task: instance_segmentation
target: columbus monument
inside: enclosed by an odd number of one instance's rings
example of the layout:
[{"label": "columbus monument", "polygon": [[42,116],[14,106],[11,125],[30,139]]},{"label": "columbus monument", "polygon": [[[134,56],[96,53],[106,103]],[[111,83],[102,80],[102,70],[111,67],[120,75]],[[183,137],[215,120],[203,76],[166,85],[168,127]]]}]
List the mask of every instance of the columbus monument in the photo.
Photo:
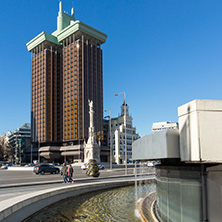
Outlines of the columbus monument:
[{"label": "columbus monument", "polygon": [[88,100],[89,110],[90,122],[89,131],[89,135],[87,143],[85,147],[84,154],[84,162],[87,163],[88,163],[90,159],[95,159],[99,164],[100,160],[100,148],[96,141],[94,133],[94,128],[93,117],[94,113],[93,106],[93,101]]}]

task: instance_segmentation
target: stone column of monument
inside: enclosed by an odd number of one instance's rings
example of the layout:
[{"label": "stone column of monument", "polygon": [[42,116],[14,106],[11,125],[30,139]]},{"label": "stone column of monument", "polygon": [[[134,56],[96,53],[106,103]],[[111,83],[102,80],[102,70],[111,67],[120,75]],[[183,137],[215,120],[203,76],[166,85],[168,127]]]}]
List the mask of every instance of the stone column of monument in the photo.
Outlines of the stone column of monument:
[{"label": "stone column of monument", "polygon": [[94,114],[93,107],[93,101],[91,100],[88,101],[89,105],[89,110],[90,120],[89,133],[89,137],[87,143],[85,147],[84,154],[84,162],[87,163],[88,163],[90,159],[95,159],[99,164],[100,160],[100,147],[97,143],[95,139],[94,132],[93,115]]}]

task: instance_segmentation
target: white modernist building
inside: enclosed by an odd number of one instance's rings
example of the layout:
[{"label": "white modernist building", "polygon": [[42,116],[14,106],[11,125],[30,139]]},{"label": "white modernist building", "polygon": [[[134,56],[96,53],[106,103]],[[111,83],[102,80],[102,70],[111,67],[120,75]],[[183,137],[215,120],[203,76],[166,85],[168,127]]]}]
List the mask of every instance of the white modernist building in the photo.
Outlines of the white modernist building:
[{"label": "white modernist building", "polygon": [[178,123],[176,122],[171,122],[173,123],[169,122],[155,122],[157,123],[153,123],[152,128],[152,133],[155,132],[156,132],[166,129],[178,129]]},{"label": "white modernist building", "polygon": [[[122,163],[125,159],[125,139],[126,139],[127,145],[127,158],[128,160],[132,158],[132,143],[139,138],[139,136],[136,132],[136,128],[132,126],[132,121],[133,119],[131,115],[129,115],[129,106],[126,104],[122,104],[121,109],[121,113],[118,117],[114,118],[111,119],[111,133],[112,143],[113,155],[114,161],[118,164]],[[124,106],[126,106],[126,138],[125,137],[124,115],[124,114]],[[108,143],[110,147],[110,137],[108,134]]]}]

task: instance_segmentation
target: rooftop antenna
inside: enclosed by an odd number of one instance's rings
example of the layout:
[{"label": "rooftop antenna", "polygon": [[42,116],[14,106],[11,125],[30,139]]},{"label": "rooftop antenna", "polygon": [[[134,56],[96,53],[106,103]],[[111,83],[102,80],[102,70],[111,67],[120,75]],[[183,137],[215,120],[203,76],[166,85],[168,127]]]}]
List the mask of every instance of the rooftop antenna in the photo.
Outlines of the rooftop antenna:
[{"label": "rooftop antenna", "polygon": [[62,12],[63,11],[63,7],[62,2],[61,0],[59,2],[59,11]]}]

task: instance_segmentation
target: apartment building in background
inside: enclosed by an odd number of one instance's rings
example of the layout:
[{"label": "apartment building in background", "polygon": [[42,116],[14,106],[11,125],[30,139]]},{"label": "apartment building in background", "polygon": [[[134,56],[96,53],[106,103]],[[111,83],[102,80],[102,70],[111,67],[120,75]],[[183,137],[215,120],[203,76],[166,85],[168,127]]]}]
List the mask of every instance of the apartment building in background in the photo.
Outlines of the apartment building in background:
[{"label": "apartment building in background", "polygon": [[[120,108],[121,108],[121,113],[115,118],[111,118],[111,139],[110,141],[109,124],[109,120],[104,119],[104,142],[103,140],[104,145],[110,146],[110,142],[112,139],[112,148],[113,152],[112,154],[113,158],[113,162],[115,162],[118,164],[123,163],[125,160],[125,141],[127,144],[127,160],[129,161],[132,157],[132,143],[136,140],[140,138],[139,134],[137,134],[136,129],[136,127],[133,127],[133,122],[132,124],[133,119],[131,115],[129,113],[129,107],[128,105],[123,103]],[[126,139],[125,136],[124,115],[124,108],[126,105]]]},{"label": "apartment building in background", "polygon": [[160,131],[166,129],[178,129],[179,127],[177,122],[155,122],[157,123],[153,123],[152,128],[152,133]]},{"label": "apartment building in background", "polygon": [[[9,146],[13,154],[12,160],[13,158],[14,160],[13,162],[19,164],[17,163],[28,162],[30,161],[31,149],[31,130],[30,123],[25,123],[11,132],[9,133],[8,131],[7,136],[8,146]],[[37,155],[36,151],[35,153],[33,152],[32,156],[37,156]]]}]

